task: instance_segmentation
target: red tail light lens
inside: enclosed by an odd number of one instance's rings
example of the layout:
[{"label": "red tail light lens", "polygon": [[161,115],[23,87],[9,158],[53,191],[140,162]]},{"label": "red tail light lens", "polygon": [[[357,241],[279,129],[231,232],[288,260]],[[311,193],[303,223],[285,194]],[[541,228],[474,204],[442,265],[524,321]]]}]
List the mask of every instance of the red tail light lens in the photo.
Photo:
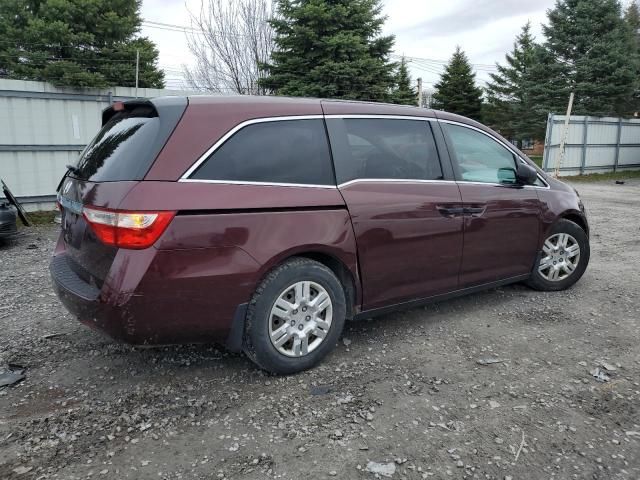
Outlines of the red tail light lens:
[{"label": "red tail light lens", "polygon": [[170,211],[146,212],[136,212],[105,209],[93,207],[84,207],[82,214],[97,236],[103,243],[121,248],[136,249],[142,249],[147,248],[154,244],[170,223],[176,212]]}]

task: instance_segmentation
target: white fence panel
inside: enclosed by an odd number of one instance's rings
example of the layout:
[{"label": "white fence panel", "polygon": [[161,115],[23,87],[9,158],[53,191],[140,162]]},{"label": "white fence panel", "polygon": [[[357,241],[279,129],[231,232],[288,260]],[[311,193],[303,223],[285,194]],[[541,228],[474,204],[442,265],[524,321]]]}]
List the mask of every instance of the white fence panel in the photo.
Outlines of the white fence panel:
[{"label": "white fence panel", "polygon": [[[0,178],[5,180],[13,192],[23,203],[51,207],[55,197],[55,190],[68,164],[75,164],[79,154],[100,128],[102,110],[115,101],[135,98],[135,88],[115,87],[106,90],[57,88],[48,83],[0,79]],[[203,94],[199,92],[138,88],[138,96],[144,98],[162,96]]]},{"label": "white fence panel", "polygon": [[[621,169],[640,168],[640,119],[626,119],[610,117],[571,116],[565,144],[565,151],[560,170],[560,175],[576,175],[581,174],[614,171]],[[548,119],[543,162],[543,168],[547,171],[555,171],[560,155],[560,146],[564,130],[565,116],[550,115]]]}]

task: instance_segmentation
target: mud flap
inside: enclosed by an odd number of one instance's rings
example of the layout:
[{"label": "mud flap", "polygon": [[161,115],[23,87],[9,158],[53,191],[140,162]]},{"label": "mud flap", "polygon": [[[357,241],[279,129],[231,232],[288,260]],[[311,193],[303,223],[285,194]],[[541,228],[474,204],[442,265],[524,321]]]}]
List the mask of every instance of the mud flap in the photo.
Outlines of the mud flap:
[{"label": "mud flap", "polygon": [[225,344],[227,350],[237,353],[242,351],[242,347],[244,332],[245,320],[248,304],[246,303],[238,305],[235,311],[230,331]]}]

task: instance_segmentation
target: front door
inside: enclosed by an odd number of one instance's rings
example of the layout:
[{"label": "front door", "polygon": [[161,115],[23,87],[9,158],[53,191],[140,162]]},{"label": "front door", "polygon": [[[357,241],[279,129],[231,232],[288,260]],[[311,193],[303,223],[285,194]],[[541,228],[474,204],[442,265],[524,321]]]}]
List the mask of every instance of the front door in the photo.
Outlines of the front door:
[{"label": "front door", "polygon": [[336,171],[337,182],[350,213],[357,241],[363,291],[363,309],[371,309],[448,292],[458,288],[458,279],[462,250],[462,232],[461,199],[458,187],[452,178],[446,179],[439,158],[430,122],[425,120],[370,118],[328,118],[327,123]]},{"label": "front door", "polygon": [[516,162],[521,161],[513,152],[491,135],[473,127],[441,122],[448,144],[465,211],[463,260],[460,275],[460,287],[464,288],[519,276],[530,274],[538,249],[538,238],[541,210],[536,187],[518,185],[515,178]]}]

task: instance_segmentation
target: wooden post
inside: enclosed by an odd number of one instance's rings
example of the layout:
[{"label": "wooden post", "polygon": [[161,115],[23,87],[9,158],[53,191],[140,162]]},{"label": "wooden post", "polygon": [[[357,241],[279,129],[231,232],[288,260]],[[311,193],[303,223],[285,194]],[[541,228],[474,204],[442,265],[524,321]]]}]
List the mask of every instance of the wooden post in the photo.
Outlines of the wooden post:
[{"label": "wooden post", "polygon": [[543,161],[542,168],[545,172],[549,166],[549,161],[551,146],[551,139],[553,130],[554,122],[554,114],[549,112],[548,117],[547,126],[545,140],[545,146],[543,154]]},{"label": "wooden post", "polygon": [[616,148],[613,171],[616,172],[619,164],[620,150],[621,144],[622,122],[624,120],[620,117],[618,121],[617,135]]},{"label": "wooden post", "polygon": [[555,178],[558,178],[559,176],[561,165],[564,158],[565,150],[565,145],[568,133],[570,118],[572,110],[574,98],[574,94],[572,91],[570,94],[568,106],[564,124],[564,126],[561,143],[560,144],[559,158],[556,165],[555,174]]},{"label": "wooden post", "polygon": [[137,49],[136,52],[136,59],[135,80],[135,94],[136,98],[138,97],[138,93],[139,73],[139,49]]},{"label": "wooden post", "polygon": [[588,121],[589,116],[585,116],[583,127],[583,141],[581,159],[580,174],[583,175],[585,170],[586,162],[587,147]]}]

